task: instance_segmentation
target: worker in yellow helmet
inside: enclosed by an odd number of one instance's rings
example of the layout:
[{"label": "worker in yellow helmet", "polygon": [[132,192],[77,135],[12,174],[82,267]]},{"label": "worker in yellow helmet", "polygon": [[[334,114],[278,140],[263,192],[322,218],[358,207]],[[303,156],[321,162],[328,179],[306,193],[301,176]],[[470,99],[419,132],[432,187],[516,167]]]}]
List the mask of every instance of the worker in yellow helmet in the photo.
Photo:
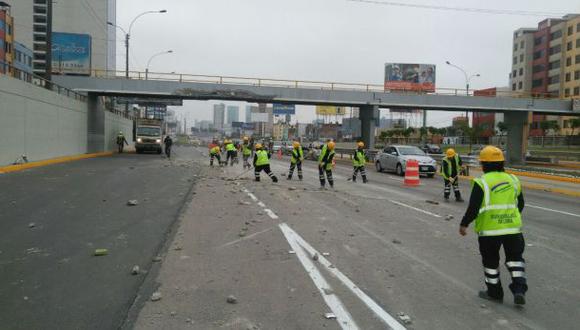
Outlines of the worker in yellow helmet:
[{"label": "worker in yellow helmet", "polygon": [[243,167],[244,169],[248,168],[252,168],[249,162],[249,158],[251,157],[252,153],[252,148],[249,137],[248,138],[247,136],[243,138],[243,143],[241,147],[242,149],[243,163]]},{"label": "worker in yellow helmet", "polygon": [[333,164],[333,160],[335,153],[334,148],[335,150],[335,142],[330,140],[325,144],[323,146],[318,160],[319,172],[319,177],[321,186],[321,190],[325,188],[325,174],[329,184],[332,189],[334,187],[334,183],[332,174]]},{"label": "worker in yellow helmet", "polygon": [[479,159],[482,165],[483,175],[473,180],[473,185],[468,208],[461,222],[459,231],[460,235],[465,236],[470,223],[475,221],[475,231],[478,235],[479,248],[482,258],[485,282],[488,290],[479,292],[480,298],[499,302],[503,301],[504,292],[501,284],[499,267],[500,257],[499,252],[502,245],[505,253],[505,264],[511,276],[512,282],[509,287],[514,297],[514,304],[519,305],[525,304],[525,295],[528,289],[525,271],[525,262],[523,255],[525,244],[522,232],[522,224],[521,213],[525,205],[520,180],[514,175],[505,173],[504,168],[505,159],[503,153],[499,148],[492,146],[486,146],[480,153]]},{"label": "worker in yellow helmet", "polygon": [[357,148],[354,153],[353,158],[353,165],[354,169],[352,179],[353,182],[356,182],[357,177],[357,173],[360,172],[364,183],[368,182],[366,174],[366,170],[365,166],[367,161],[367,157],[365,153],[364,148],[365,147],[364,142],[360,141],[357,144]]},{"label": "worker in yellow helmet", "polygon": [[463,202],[459,188],[459,177],[463,164],[462,160],[452,147],[446,150],[446,156],[442,159],[441,174],[444,180],[444,199],[448,202],[452,186],[455,196],[457,202]]},{"label": "worker in yellow helmet", "polygon": [[256,144],[256,149],[253,162],[254,167],[255,181],[260,181],[260,172],[263,171],[271,178],[274,183],[278,182],[278,179],[270,169],[270,160],[271,154],[264,148],[261,143]]},{"label": "worker in yellow helmet", "polygon": [[226,153],[226,157],[225,164],[227,165],[229,161],[231,167],[232,166],[234,165],[236,150],[235,146],[233,143],[230,139],[226,139],[224,142]]},{"label": "worker in yellow helmet", "polygon": [[216,158],[218,162],[219,165],[222,166],[221,158],[220,153],[221,155],[221,149],[218,142],[218,144],[217,144],[210,148],[210,166],[214,167],[213,166],[214,162],[214,158]]},{"label": "worker in yellow helmet", "polygon": [[304,155],[303,150],[300,144],[300,142],[294,140],[293,144],[293,148],[291,152],[291,162],[288,176],[287,177],[288,180],[291,180],[295,169],[297,166],[298,172],[298,177],[301,182],[303,180],[302,163],[304,159]]}]

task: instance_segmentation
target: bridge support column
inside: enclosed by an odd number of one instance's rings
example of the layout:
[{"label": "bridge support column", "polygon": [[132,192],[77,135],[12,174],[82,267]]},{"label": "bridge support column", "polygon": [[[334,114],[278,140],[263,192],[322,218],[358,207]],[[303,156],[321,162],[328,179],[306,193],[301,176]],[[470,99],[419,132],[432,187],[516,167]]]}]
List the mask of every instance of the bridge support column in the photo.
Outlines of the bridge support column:
[{"label": "bridge support column", "polygon": [[375,126],[376,120],[379,115],[379,110],[378,106],[367,105],[359,107],[359,116],[361,123],[361,133],[362,139],[365,144],[366,148],[370,149],[374,149],[375,141]]},{"label": "bridge support column", "polygon": [[520,165],[525,163],[525,155],[527,148],[527,144],[529,131],[528,114],[527,112],[517,112],[513,111],[504,113],[504,119],[508,129],[506,149],[506,163],[513,165]]},{"label": "bridge support column", "polygon": [[89,93],[87,100],[88,111],[87,114],[87,153],[96,153],[105,151],[105,114],[103,110],[103,106],[100,101],[98,95],[94,93]]}]

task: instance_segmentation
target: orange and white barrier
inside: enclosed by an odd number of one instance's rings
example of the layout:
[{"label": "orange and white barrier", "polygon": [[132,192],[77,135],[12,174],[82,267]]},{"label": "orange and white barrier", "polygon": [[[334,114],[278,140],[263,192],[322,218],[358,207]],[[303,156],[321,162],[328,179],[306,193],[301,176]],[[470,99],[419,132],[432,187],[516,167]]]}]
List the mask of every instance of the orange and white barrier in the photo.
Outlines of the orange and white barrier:
[{"label": "orange and white barrier", "polygon": [[406,162],[406,168],[405,172],[404,185],[407,186],[419,186],[420,184],[419,171],[419,164],[417,160],[416,160],[411,159]]}]

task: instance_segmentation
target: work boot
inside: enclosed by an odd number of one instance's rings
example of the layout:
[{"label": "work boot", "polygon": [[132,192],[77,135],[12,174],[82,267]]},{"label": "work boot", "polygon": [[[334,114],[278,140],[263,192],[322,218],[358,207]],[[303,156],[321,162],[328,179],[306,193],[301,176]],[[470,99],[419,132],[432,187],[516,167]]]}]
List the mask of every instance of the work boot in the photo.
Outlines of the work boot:
[{"label": "work boot", "polygon": [[272,176],[272,180],[275,184],[276,183],[278,182],[278,178],[274,176],[273,178]]},{"label": "work boot", "polygon": [[517,305],[525,305],[526,301],[525,299],[525,295],[522,293],[515,293],[514,296],[514,304]]},{"label": "work boot", "polygon": [[503,301],[503,297],[498,297],[500,298],[490,296],[487,291],[479,291],[478,294],[479,297],[483,299],[499,303],[502,303]]},{"label": "work boot", "polygon": [[352,182],[356,182],[356,177],[354,176],[353,175]]},{"label": "work boot", "polygon": [[292,180],[292,176],[288,176],[287,179],[288,180]]},{"label": "work boot", "polygon": [[260,178],[255,178],[255,182],[260,182]]},{"label": "work boot", "polygon": [[464,202],[463,197],[462,199],[461,195],[457,195],[456,198],[456,202]]},{"label": "work boot", "polygon": [[445,202],[449,202],[449,196],[444,196],[444,198]]},{"label": "work boot", "polygon": [[363,183],[366,183],[364,184],[368,183],[368,179],[365,177],[363,177]]},{"label": "work boot", "polygon": [[299,176],[299,180],[302,181],[303,180],[303,176]]}]

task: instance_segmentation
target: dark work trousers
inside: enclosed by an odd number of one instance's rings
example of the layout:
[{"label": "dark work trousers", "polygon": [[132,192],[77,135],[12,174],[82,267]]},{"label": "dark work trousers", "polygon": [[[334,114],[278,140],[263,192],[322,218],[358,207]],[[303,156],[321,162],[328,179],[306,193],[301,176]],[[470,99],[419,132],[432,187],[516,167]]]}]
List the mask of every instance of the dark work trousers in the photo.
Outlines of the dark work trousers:
[{"label": "dark work trousers", "polygon": [[118,143],[118,153],[123,153],[124,147],[124,143]]},{"label": "dark work trousers", "polygon": [[226,159],[225,164],[227,165],[229,161],[231,166],[233,166],[234,165],[235,155],[236,152],[233,150],[229,150],[231,151],[227,151]]},{"label": "dark work trousers", "polygon": [[325,170],[326,166],[324,164],[323,166],[319,166],[319,176],[321,187],[324,187],[326,182],[325,179],[325,173],[326,175],[326,179],[327,179],[330,186],[333,187],[334,183],[332,174],[332,170]]},{"label": "dark work trousers", "polygon": [[214,158],[216,158],[218,162],[218,163],[221,167],[221,158],[219,154],[211,154],[210,157],[210,166],[213,166],[214,160]]},{"label": "dark work trousers", "polygon": [[276,176],[275,176],[273,172],[271,172],[270,166],[269,164],[267,165],[256,166],[254,171],[255,177],[255,181],[260,181],[260,172],[263,171],[271,178],[273,182],[278,182],[278,180]]},{"label": "dark work trousers", "polygon": [[165,153],[168,159],[169,158],[171,157],[171,147],[172,149],[171,145],[165,145]]},{"label": "dark work trousers", "polygon": [[249,159],[251,155],[243,155],[243,167],[244,169],[249,168],[251,168],[251,166],[249,162]]},{"label": "dark work trousers", "polygon": [[444,179],[444,198],[448,199],[450,195],[451,189],[452,186],[456,198],[460,198],[461,194],[459,188],[459,178],[456,178],[454,182],[452,184],[450,180]]},{"label": "dark work trousers", "polygon": [[365,166],[354,166],[353,174],[352,179],[353,182],[356,182],[357,177],[357,173],[360,172],[364,183],[368,182],[367,181],[366,170]]},{"label": "dark work trousers", "polygon": [[525,262],[523,255],[525,244],[523,235],[521,234],[515,234],[499,236],[483,236],[478,239],[481,256],[484,269],[485,281],[488,291],[489,296],[496,298],[503,298],[503,289],[501,284],[499,268],[500,255],[499,252],[502,245],[505,253],[506,266],[511,275],[512,281],[509,287],[513,294],[520,293],[525,294],[528,288],[526,281],[525,270]]},{"label": "dark work trousers", "polygon": [[291,180],[292,177],[295,169],[296,167],[298,170],[298,176],[299,180],[303,180],[302,163],[301,161],[297,161],[296,163],[291,163],[288,176],[288,180]]}]

